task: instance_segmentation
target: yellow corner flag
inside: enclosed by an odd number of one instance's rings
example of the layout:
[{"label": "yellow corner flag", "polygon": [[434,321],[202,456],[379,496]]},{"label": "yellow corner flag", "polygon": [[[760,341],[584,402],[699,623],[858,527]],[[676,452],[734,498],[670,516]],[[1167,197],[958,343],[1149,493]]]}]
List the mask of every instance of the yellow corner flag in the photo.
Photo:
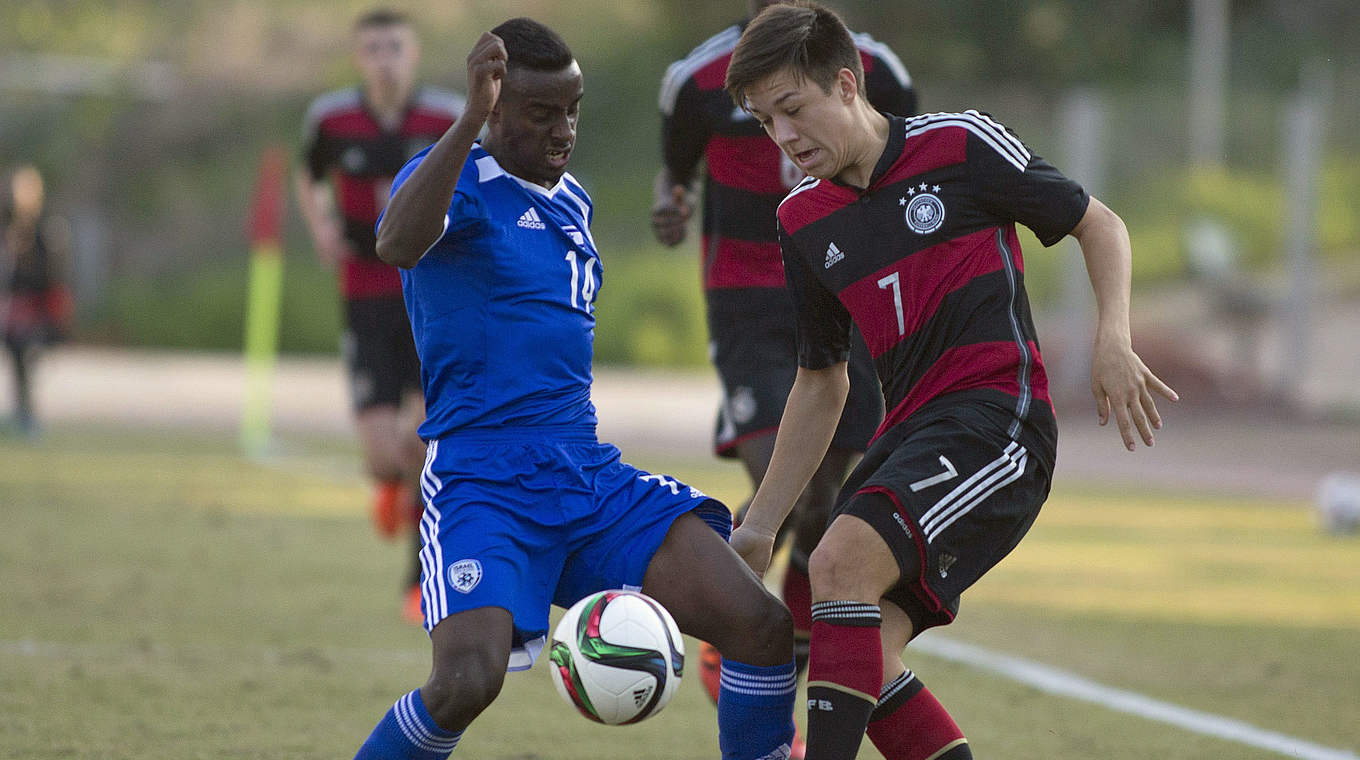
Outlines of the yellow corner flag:
[{"label": "yellow corner flag", "polygon": [[282,290],[283,266],[281,242],[281,230],[285,204],[284,177],[286,170],[285,152],[281,146],[271,146],[262,154],[249,218],[250,260],[244,342],[244,356],[246,372],[240,438],[244,454],[253,457],[263,457],[271,445],[271,384],[277,349]]}]

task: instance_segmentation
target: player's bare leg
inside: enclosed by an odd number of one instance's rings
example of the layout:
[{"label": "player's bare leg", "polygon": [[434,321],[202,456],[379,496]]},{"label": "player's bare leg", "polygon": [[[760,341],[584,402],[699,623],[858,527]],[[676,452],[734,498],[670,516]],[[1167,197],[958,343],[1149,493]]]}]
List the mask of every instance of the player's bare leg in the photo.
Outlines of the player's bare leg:
[{"label": "player's bare leg", "polygon": [[779,601],[721,537],[692,511],[676,519],[650,563],[641,589],[669,610],[683,632],[713,644],[722,655],[722,687],[718,703],[719,737],[724,757],[761,758],[773,752],[788,752],[793,739],[792,711],[797,688],[792,653],[792,619],[786,607]]},{"label": "player's bare leg", "polygon": [[422,570],[418,555],[423,546],[419,525],[424,508],[424,499],[421,491],[420,478],[424,466],[427,447],[416,432],[425,416],[424,395],[416,391],[408,391],[403,397],[400,413],[402,430],[410,433],[402,435],[403,459],[408,469],[404,480],[411,485],[411,497],[405,507],[411,541],[411,551],[408,557],[409,568],[406,580],[406,594],[403,604],[402,616],[408,623],[419,624],[423,622],[420,587]]},{"label": "player's bare leg", "polygon": [[452,732],[462,731],[497,697],[503,684],[513,639],[513,621],[509,612],[502,607],[484,607],[453,614],[440,621],[431,632],[433,655],[432,671],[426,683],[419,691],[430,714],[442,729]]},{"label": "player's bare leg", "polygon": [[355,418],[365,469],[377,486],[372,515],[375,529],[385,539],[396,535],[401,519],[402,490],[411,488],[413,481],[409,480],[409,464],[404,443],[404,428],[399,406],[390,404],[380,404],[361,410]]},{"label": "player's bare leg", "polygon": [[417,554],[422,546],[418,530],[419,518],[423,505],[419,489],[419,476],[424,463],[425,447],[416,432],[425,412],[421,394],[407,392],[400,405],[385,404],[372,406],[359,412],[356,421],[366,470],[375,483],[375,492],[371,510],[371,517],[375,529],[382,538],[395,538],[405,529],[410,536],[409,571],[404,583],[402,617],[412,623],[421,623],[419,594],[420,568]]},{"label": "player's bare leg", "polygon": [[510,614],[502,607],[484,607],[453,614],[439,622],[432,631],[433,667],[425,685],[402,696],[383,717],[355,756],[355,760],[383,760],[394,757],[447,757],[457,745],[465,728],[497,697],[502,687],[511,649],[513,626]]}]

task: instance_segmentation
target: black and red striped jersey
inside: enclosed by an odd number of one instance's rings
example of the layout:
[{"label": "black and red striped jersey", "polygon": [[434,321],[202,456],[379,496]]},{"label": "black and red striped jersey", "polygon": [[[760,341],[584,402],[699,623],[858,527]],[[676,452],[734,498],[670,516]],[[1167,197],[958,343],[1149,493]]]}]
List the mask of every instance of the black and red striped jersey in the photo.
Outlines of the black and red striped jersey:
[{"label": "black and red striped jersey", "polygon": [[[701,157],[705,164],[702,236],[704,287],[708,289],[784,286],[784,279],[773,215],[780,201],[805,175],[767,138],[757,121],[743,109],[735,106],[723,87],[729,62],[745,23],[727,28],[694,49],[687,57],[670,65],[661,85],[659,104],[662,115],[663,162],[675,183],[692,184]],[[905,116],[916,113],[916,98],[908,72],[890,48],[861,33],[853,36],[861,52],[869,101],[884,112]]]},{"label": "black and red striped jersey", "polygon": [[1090,201],[1084,189],[1027,148],[1012,132],[982,112],[970,111],[891,119],[887,146],[864,190],[808,177],[778,207],[780,240],[788,282],[796,305],[800,365],[819,369],[847,359],[851,322],[860,329],[875,360],[888,411],[879,435],[943,396],[962,401],[963,394],[1006,406],[1020,420],[1054,417],[1047,382],[1024,284],[1024,268],[1015,222],[1028,226],[1045,246],[1055,244],[1076,226]]},{"label": "black and red striped jersey", "polygon": [[303,160],[314,180],[330,179],[346,237],[357,255],[345,261],[341,274],[341,290],[348,298],[400,295],[401,285],[397,270],[377,259],[375,224],[387,200],[393,177],[412,156],[440,138],[463,110],[464,100],[454,93],[430,87],[417,89],[399,126],[385,130],[366,104],[361,88],[351,87],[322,95],[313,101],[304,119]]}]

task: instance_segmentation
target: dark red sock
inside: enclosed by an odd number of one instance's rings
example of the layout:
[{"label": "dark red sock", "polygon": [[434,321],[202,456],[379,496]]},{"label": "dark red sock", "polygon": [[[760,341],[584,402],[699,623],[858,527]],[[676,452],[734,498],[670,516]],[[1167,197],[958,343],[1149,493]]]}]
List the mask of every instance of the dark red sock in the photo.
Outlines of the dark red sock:
[{"label": "dark red sock", "polygon": [[947,711],[911,671],[907,671],[884,687],[882,696],[868,723],[867,733],[872,743],[887,760],[971,760],[973,756],[964,735]]},{"label": "dark red sock", "polygon": [[782,599],[792,614],[794,625],[795,649],[794,653],[796,668],[799,675],[806,671],[812,623],[810,583],[806,570],[805,558],[801,567],[792,558],[785,574],[782,587]]},{"label": "dark red sock", "polygon": [[845,760],[856,757],[870,715],[875,707],[882,680],[882,657],[880,637],[881,614],[877,605],[846,601],[834,601],[812,604],[812,630],[808,685],[808,715],[807,760]]}]

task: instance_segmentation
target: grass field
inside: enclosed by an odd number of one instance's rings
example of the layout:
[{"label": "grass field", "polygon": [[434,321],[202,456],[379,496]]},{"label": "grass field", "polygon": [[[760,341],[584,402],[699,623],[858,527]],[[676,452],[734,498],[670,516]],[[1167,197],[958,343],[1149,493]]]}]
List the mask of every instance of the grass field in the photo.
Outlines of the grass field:
[{"label": "grass field", "polygon": [[[348,442],[290,441],[276,460],[262,464],[240,459],[229,440],[184,434],[56,429],[36,445],[0,440],[0,758],[348,758],[394,699],[425,679],[428,656],[425,634],[397,619],[402,547],[377,542],[366,523],[366,490]],[[1074,672],[1092,680],[1333,747],[1360,748],[1360,538],[1325,537],[1303,505],[1145,491],[1116,493],[1060,482],[1037,525],[1020,548],[966,597],[960,620],[942,635]],[[981,670],[909,651],[909,663],[954,712],[981,758],[1272,758],[1280,755],[1052,696]],[[714,713],[695,678],[685,681],[674,703],[656,720],[623,729],[589,725],[557,698],[541,665],[509,678],[500,701],[470,730],[454,757],[504,759],[716,758]],[[640,458],[637,465],[672,472],[733,503],[745,496],[739,471],[705,459]]]}]

